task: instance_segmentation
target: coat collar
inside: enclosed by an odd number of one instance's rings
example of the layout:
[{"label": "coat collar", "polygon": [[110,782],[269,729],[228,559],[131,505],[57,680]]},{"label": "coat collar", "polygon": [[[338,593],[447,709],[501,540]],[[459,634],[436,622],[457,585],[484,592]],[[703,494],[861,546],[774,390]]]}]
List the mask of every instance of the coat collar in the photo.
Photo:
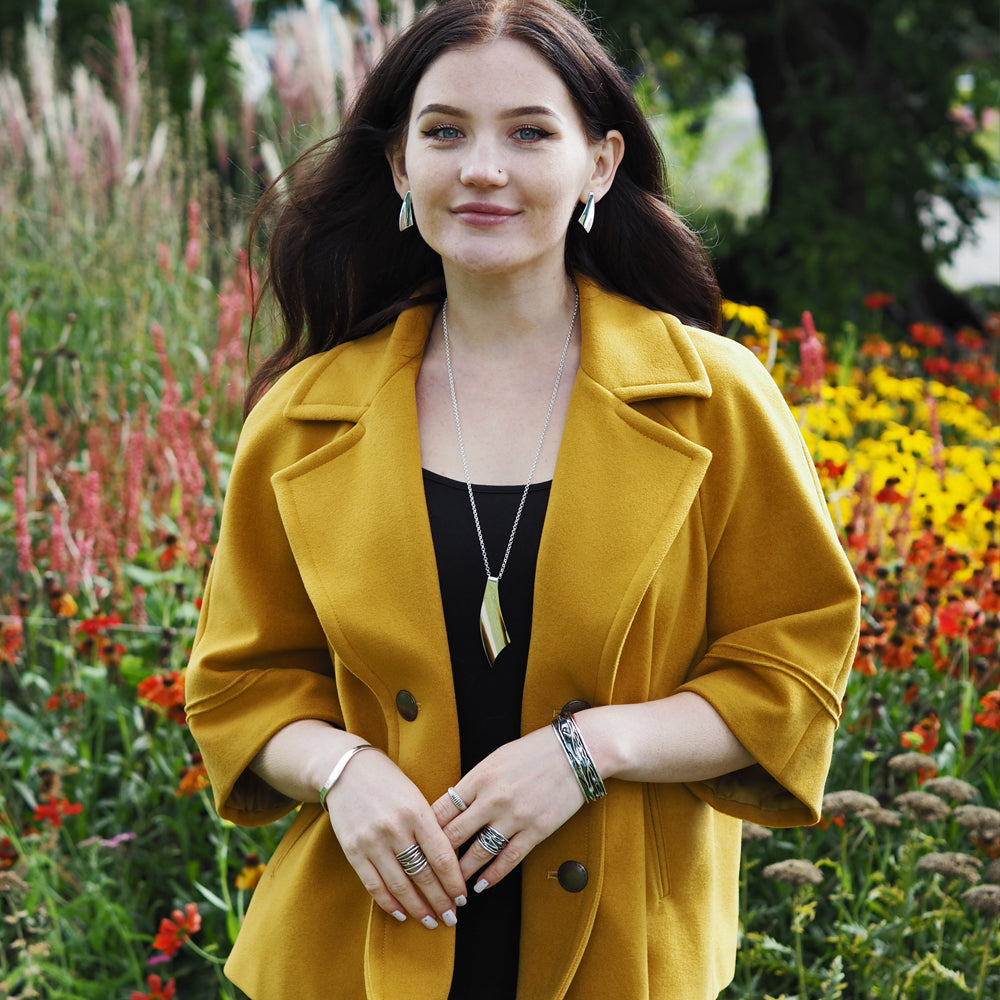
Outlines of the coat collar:
[{"label": "coat collar", "polygon": [[[283,411],[291,420],[348,422],[347,429],[271,479],[297,566],[330,641],[346,668],[378,699],[380,732],[361,733],[385,745],[431,801],[460,777],[459,739],[447,640],[421,471],[415,385],[434,306],[407,310],[391,329],[337,349],[300,379]],[[537,561],[532,634],[522,710],[524,732],[544,726],[565,702],[577,697],[598,705],[612,702],[619,655],[643,595],[688,515],[712,456],[706,449],[679,434],[638,401],[684,395],[705,398],[712,394],[708,378],[691,337],[679,322],[607,293],[581,278],[582,353],[563,434]],[[529,916],[522,932],[546,936],[560,960],[520,984],[519,995],[561,997],[590,933],[604,876],[603,804],[588,808],[577,826],[562,828],[528,857],[525,877],[537,881],[569,855],[584,862],[590,874],[589,888],[560,903],[565,913],[555,929]],[[412,691],[421,707],[416,723],[402,722],[393,704],[397,691]],[[399,931],[376,909],[369,932],[369,951]],[[448,969],[430,960],[420,964],[430,978],[427,995],[446,992]],[[369,974],[393,982],[381,961],[368,963]],[[414,943],[430,949],[433,936],[422,933]]]},{"label": "coat collar", "polygon": [[[590,279],[580,275],[578,282],[582,330],[581,367],[594,381],[625,402],[684,395],[706,398],[712,394],[706,371],[687,331],[674,317],[649,310],[629,300],[605,291]],[[300,383],[286,405],[285,416],[298,420],[358,420],[380,390],[399,370],[420,359],[437,308],[433,305],[424,305],[405,311],[390,330],[339,346]]]}]

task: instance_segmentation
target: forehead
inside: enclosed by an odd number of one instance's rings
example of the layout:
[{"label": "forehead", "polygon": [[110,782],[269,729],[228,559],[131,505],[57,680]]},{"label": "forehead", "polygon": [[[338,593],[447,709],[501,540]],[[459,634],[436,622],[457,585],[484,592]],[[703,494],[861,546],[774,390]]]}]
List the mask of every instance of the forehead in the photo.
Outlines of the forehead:
[{"label": "forehead", "polygon": [[576,115],[575,101],[559,74],[545,58],[524,42],[507,37],[487,42],[460,46],[443,51],[426,69],[415,90],[412,105],[415,114],[427,103],[518,106],[553,104],[556,110]]}]

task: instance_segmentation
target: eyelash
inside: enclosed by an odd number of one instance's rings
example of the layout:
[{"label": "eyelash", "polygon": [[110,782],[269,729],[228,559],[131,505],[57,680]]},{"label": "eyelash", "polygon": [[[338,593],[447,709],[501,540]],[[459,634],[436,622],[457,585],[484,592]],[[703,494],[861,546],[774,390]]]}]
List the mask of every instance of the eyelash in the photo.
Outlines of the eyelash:
[{"label": "eyelash", "polygon": [[[518,133],[529,132],[534,133],[533,137],[529,139],[523,138],[516,140],[523,144],[531,144],[552,135],[552,132],[535,125],[522,125],[513,130],[512,135],[516,137]],[[445,142],[453,141],[460,136],[444,136],[440,134],[445,131],[451,131],[460,134],[460,128],[450,125],[439,125],[422,131],[423,136]]]}]

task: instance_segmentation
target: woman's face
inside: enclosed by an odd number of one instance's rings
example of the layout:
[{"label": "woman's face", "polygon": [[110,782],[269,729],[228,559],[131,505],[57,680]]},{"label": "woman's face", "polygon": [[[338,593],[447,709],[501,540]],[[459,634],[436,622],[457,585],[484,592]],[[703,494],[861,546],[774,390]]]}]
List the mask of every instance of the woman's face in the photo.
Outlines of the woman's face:
[{"label": "woman's face", "polygon": [[598,200],[610,186],[623,151],[623,138],[615,131],[599,142],[590,142],[577,107],[563,81],[546,60],[521,41],[502,39],[445,51],[427,69],[414,92],[404,149],[388,154],[400,198],[411,189],[415,220],[424,241],[442,256],[446,273],[460,271],[481,275],[541,274],[549,266],[562,273],[567,228],[592,190]]}]

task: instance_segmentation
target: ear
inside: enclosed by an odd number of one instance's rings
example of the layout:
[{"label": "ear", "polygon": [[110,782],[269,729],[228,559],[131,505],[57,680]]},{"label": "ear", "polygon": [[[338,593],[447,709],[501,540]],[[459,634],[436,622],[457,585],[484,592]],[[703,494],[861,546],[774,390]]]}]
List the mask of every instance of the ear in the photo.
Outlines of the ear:
[{"label": "ear", "polygon": [[579,200],[585,203],[591,191],[595,194],[595,201],[600,201],[611,187],[625,151],[624,137],[618,130],[610,130],[602,140],[594,145],[594,169],[584,187]]},{"label": "ear", "polygon": [[401,147],[396,149],[386,149],[386,155],[392,175],[394,186],[401,199],[405,196],[406,191],[409,190],[405,161],[405,149]]}]

